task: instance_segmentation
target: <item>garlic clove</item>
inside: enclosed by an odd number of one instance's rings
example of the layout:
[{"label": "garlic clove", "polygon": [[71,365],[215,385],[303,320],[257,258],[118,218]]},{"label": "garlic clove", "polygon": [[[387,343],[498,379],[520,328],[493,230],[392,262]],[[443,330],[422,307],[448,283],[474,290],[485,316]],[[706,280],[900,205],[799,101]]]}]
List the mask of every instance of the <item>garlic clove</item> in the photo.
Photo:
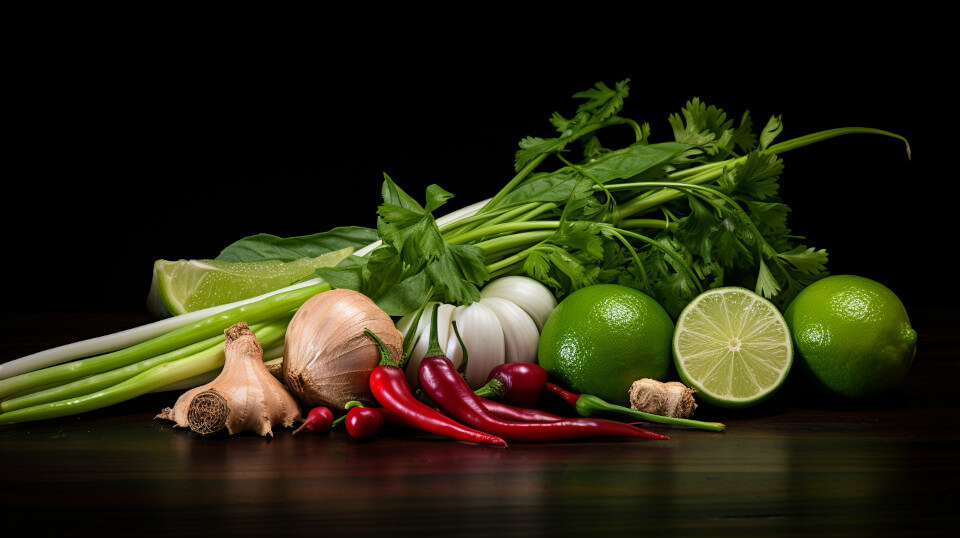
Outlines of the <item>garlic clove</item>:
[{"label": "garlic clove", "polygon": [[556,298],[548,288],[539,282],[531,278],[522,276],[507,276],[492,281],[480,291],[481,298],[498,297],[509,300],[524,310],[536,324],[538,331],[542,331],[543,326],[550,314],[558,304]]},{"label": "garlic clove", "polygon": [[504,336],[505,362],[524,362],[531,363],[536,362],[539,339],[540,334],[535,323],[524,310],[509,300],[497,297],[481,298],[480,302],[492,310],[497,316],[502,328]]},{"label": "garlic clove", "polygon": [[[475,390],[484,384],[489,373],[494,367],[504,362],[505,353],[503,329],[496,315],[490,308],[479,302],[475,302],[470,305],[457,307],[453,314],[453,321],[457,322],[457,327],[468,353],[468,362],[466,372],[466,381]],[[462,349],[452,329],[446,348],[446,354],[458,368],[462,360]]]}]

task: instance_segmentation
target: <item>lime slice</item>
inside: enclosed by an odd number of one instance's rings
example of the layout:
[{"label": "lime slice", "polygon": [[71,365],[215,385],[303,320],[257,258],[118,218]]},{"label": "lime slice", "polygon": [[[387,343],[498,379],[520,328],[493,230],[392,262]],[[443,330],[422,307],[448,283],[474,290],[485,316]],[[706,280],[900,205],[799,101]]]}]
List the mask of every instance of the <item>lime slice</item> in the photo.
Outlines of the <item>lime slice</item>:
[{"label": "lime slice", "polygon": [[793,351],[790,333],[783,317],[774,305],[751,291],[735,287],[726,287],[708,291],[695,298],[683,311],[678,319],[673,340],[674,361],[680,376],[707,403],[721,407],[734,408],[746,407],[760,402],[775,392],[783,384],[792,363]]},{"label": "lime slice", "polygon": [[353,252],[353,248],[349,247],[311,258],[304,258],[289,262],[274,261],[254,262],[227,262],[215,260],[180,260],[176,261],[156,260],[154,267],[154,285],[151,290],[151,296],[155,295],[170,314],[178,315],[257,296],[295,283],[312,275],[317,268],[334,266]]}]

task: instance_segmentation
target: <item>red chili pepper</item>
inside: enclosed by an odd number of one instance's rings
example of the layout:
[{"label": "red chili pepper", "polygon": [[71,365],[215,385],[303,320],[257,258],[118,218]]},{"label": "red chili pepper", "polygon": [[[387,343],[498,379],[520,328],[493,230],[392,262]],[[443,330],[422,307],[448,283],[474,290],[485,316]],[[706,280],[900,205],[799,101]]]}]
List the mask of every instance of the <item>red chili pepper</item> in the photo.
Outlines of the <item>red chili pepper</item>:
[{"label": "red chili pepper", "polygon": [[292,432],[295,435],[305,428],[311,431],[319,433],[328,431],[333,426],[334,418],[332,411],[327,407],[319,406],[310,410],[303,424]]},{"label": "red chili pepper", "polygon": [[[549,422],[564,419],[564,417],[534,408],[526,408],[508,405],[498,401],[480,397],[480,401],[487,411],[505,420],[519,422]],[[423,390],[418,388],[415,392],[416,398],[431,407],[436,407]]]},{"label": "red chili pepper", "polygon": [[610,420],[577,418],[546,422],[512,422],[503,420],[488,412],[466,382],[458,373],[449,359],[441,356],[425,357],[420,365],[419,382],[425,393],[448,414],[467,425],[509,440],[522,441],[552,441],[569,440],[595,436],[620,436],[653,439],[669,439],[664,436],[646,430]]},{"label": "red chili pepper", "polygon": [[560,397],[570,405],[575,407],[580,395],[568,391],[552,382],[548,382],[543,386],[546,390]]},{"label": "red chili pepper", "polygon": [[[509,363],[497,366],[490,373],[487,384],[475,391],[484,407],[491,413],[505,420],[520,422],[545,422],[559,420],[565,417],[530,408],[540,397],[548,373],[539,366],[522,363]],[[443,351],[440,347],[436,330],[439,305],[435,305],[431,317],[430,345],[426,353],[429,356],[445,357]],[[452,321],[453,330],[462,350],[462,360],[457,372],[465,379],[465,371],[468,360],[468,352],[458,331],[456,321]],[[421,389],[417,389],[417,398],[432,407],[436,406]],[[502,403],[485,396],[501,398],[509,403]],[[518,399],[522,401],[534,400],[528,405],[517,402]]]},{"label": "red chili pepper", "polygon": [[519,407],[480,397],[480,401],[484,408],[490,413],[504,420],[518,422],[550,422],[567,419],[565,417],[559,416],[548,412],[533,408]]},{"label": "red chili pepper", "polygon": [[350,408],[346,415],[345,422],[346,429],[350,436],[358,440],[365,440],[374,437],[382,426],[384,421],[383,415],[378,409],[360,406]]},{"label": "red chili pepper", "polygon": [[524,407],[533,407],[540,401],[544,386],[548,379],[548,372],[538,364],[532,363],[515,362],[501,364],[495,367],[490,373],[486,384],[474,392],[481,396],[497,398],[508,404]]},{"label": "red chili pepper", "polygon": [[376,341],[381,353],[381,363],[372,371],[369,382],[370,389],[375,398],[391,415],[392,420],[402,425],[435,434],[449,437],[461,441],[486,445],[507,446],[506,441],[494,435],[473,429],[459,423],[416,399],[413,395],[403,371],[392,357],[386,346],[378,336],[368,329],[364,329],[365,333]]}]

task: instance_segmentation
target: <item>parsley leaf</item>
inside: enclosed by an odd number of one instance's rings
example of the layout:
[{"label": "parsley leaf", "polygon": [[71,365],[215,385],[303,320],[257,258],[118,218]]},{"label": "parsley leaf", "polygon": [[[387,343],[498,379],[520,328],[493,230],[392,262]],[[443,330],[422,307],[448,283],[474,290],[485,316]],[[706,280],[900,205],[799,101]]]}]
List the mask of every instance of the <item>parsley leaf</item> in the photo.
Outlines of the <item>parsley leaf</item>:
[{"label": "parsley leaf", "polygon": [[755,289],[756,293],[766,298],[770,298],[778,294],[781,289],[781,287],[762,258],[759,261],[757,281]]},{"label": "parsley leaf", "polygon": [[793,266],[803,273],[811,275],[817,275],[825,272],[828,259],[828,252],[824,249],[817,249],[800,245],[787,252],[778,253],[778,257],[787,261]]},{"label": "parsley leaf", "polygon": [[573,97],[589,99],[589,100],[578,107],[578,112],[591,112],[594,120],[601,121],[605,120],[618,113],[623,106],[624,100],[629,94],[629,78],[615,84],[615,89],[611,89],[602,82],[596,83],[594,88],[576,93]]},{"label": "parsley leaf", "polygon": [[729,194],[742,194],[757,200],[761,200],[776,196],[779,189],[778,180],[783,168],[782,160],[775,155],[762,153],[755,151],[748,154],[744,162],[726,170],[718,181],[718,186],[722,192]]},{"label": "parsley leaf", "polygon": [[761,150],[766,150],[773,141],[781,132],[783,128],[782,122],[780,116],[772,116],[762,131],[759,140]]},{"label": "parsley leaf", "polygon": [[550,120],[561,136],[553,138],[544,138],[528,136],[521,140],[519,144],[520,149],[515,153],[515,170],[519,172],[540,156],[563,151],[567,144],[589,133],[601,124],[614,118],[623,106],[624,100],[629,94],[629,78],[616,84],[613,90],[600,81],[593,88],[573,94],[575,98],[584,98],[588,100],[579,106],[576,115],[568,120],[558,113],[553,113]]}]

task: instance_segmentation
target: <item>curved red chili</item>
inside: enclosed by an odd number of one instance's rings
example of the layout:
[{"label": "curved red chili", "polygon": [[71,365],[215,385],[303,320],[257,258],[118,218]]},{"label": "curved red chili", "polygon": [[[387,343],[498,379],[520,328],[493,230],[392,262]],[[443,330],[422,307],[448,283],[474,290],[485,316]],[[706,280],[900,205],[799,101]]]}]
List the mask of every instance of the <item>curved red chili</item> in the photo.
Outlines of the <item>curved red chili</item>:
[{"label": "curved red chili", "polygon": [[381,353],[381,363],[373,369],[369,381],[370,390],[378,402],[390,413],[392,421],[408,427],[470,443],[500,446],[507,446],[506,441],[494,435],[467,427],[421,402],[414,397],[403,370],[395,362],[386,346],[378,336],[368,329],[364,329],[365,333],[376,341]]},{"label": "curved red chili", "polygon": [[567,419],[565,417],[559,416],[539,409],[514,406],[481,397],[480,401],[484,408],[490,413],[504,420],[518,422],[550,422]]},{"label": "curved red chili", "polygon": [[505,439],[519,441],[562,441],[597,436],[617,436],[653,439],[668,439],[668,437],[622,423],[603,419],[572,418],[549,422],[513,422],[503,420],[487,411],[478,397],[456,370],[448,357],[432,356],[422,360],[419,372],[419,382],[425,393],[442,409],[456,419],[471,427],[496,435]]}]

